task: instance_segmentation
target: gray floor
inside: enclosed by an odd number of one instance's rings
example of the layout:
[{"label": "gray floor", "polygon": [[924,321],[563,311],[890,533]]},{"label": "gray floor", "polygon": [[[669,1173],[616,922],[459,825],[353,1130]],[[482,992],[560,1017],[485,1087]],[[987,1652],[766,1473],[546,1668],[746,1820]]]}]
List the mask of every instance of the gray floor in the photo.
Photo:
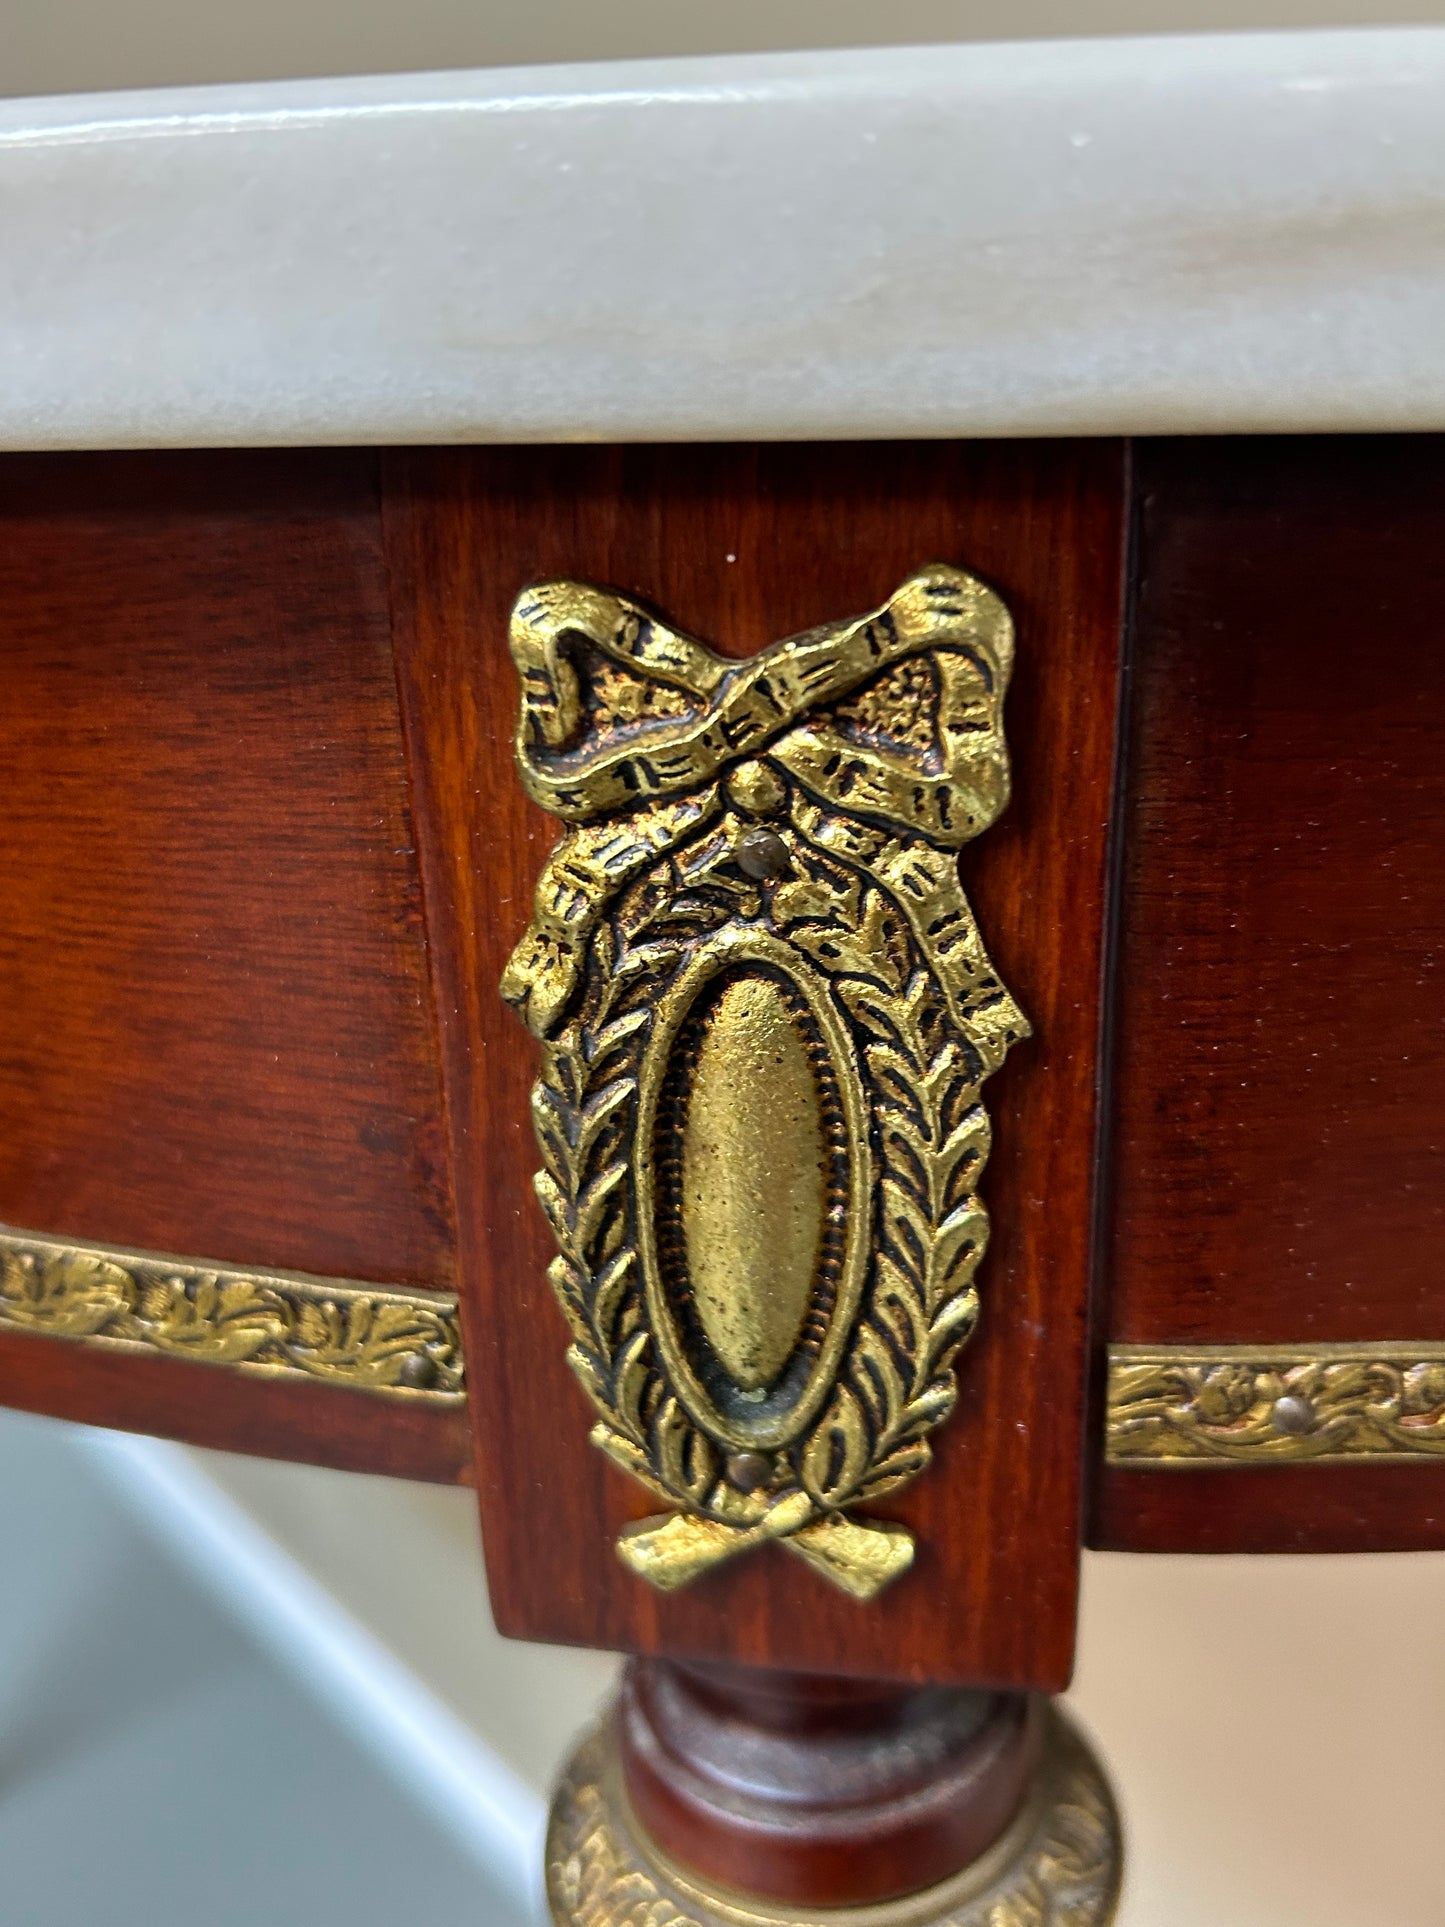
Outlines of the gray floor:
[{"label": "gray floor", "polygon": [[46,1422],[0,1412],[0,1924],[9,1927],[366,1927],[426,1916],[481,1927],[521,1927],[475,1864],[144,1538]]}]

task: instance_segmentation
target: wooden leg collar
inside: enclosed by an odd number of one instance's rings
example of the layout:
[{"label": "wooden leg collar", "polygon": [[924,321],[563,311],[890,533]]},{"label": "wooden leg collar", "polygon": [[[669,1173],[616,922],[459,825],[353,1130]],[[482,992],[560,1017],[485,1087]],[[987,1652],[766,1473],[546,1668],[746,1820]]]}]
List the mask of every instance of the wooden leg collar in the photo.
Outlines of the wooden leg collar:
[{"label": "wooden leg collar", "polygon": [[1108,1927],[1117,1906],[1122,1859],[1121,1833],[1115,1804],[1100,1764],[1080,1733],[1055,1708],[1045,1713],[1042,1757],[1034,1785],[1014,1823],[981,1858],[949,1879],[914,1895],[869,1906],[798,1909],[703,1885],[666,1856],[648,1839],[629,1808],[611,1720],[584,1738],[563,1773],[551,1810],[546,1857],[548,1895],[556,1927],[769,1927]]}]

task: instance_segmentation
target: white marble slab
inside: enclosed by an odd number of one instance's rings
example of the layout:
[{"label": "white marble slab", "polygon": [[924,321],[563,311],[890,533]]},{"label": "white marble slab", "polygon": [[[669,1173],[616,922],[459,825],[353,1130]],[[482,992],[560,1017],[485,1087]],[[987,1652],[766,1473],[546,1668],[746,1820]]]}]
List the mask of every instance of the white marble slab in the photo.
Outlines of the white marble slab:
[{"label": "white marble slab", "polygon": [[33,448],[399,441],[855,437],[1445,427],[1445,28],[823,52],[16,101],[0,108],[0,447]]}]

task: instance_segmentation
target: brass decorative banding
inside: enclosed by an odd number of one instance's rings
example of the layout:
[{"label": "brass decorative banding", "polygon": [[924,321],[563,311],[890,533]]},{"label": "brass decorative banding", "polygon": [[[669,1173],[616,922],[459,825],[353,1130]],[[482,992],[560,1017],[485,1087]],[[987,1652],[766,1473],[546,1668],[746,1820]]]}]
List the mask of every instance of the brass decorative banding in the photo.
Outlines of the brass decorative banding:
[{"label": "brass decorative banding", "polygon": [[1269,1346],[1115,1346],[1110,1350],[1106,1419],[1106,1459],[1109,1464],[1145,1468],[1200,1468],[1271,1464],[1327,1464],[1445,1459],[1445,1342],[1383,1342]]},{"label": "brass decorative banding", "polygon": [[395,1400],[454,1406],[465,1401],[464,1370],[455,1296],[450,1293],[215,1264],[195,1259],[123,1250],[0,1227],[0,1330],[46,1336],[113,1351],[167,1356],[258,1376],[304,1378]]}]

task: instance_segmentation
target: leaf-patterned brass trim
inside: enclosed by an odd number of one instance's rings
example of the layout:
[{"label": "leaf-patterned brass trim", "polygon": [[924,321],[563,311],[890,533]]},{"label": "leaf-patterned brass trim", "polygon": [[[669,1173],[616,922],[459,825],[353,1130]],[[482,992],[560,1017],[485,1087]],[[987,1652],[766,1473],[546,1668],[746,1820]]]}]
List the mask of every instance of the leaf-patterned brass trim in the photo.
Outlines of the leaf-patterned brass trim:
[{"label": "leaf-patterned brass trim", "polygon": [[1445,1342],[1406,1341],[1272,1346],[1115,1346],[1110,1350],[1106,1418],[1106,1462],[1141,1468],[1226,1468],[1232,1465],[1374,1463],[1445,1459]]},{"label": "leaf-patterned brass trim", "polygon": [[[732,1556],[776,1542],[861,1601],[908,1570],[913,1536],[899,1523],[851,1516],[928,1466],[931,1434],[955,1406],[954,1360],[979,1315],[974,1281],[989,1234],[979,1183],[991,1140],[981,1087],[1030,1027],[990,962],[960,879],[956,850],[998,818],[1010,795],[1002,711],[1014,654],[1013,623],[1000,597],[961,569],[928,565],[870,614],[782,639],[745,662],[728,662],[628,598],[575,582],[529,588],[512,611],[511,648],[522,685],[516,756],[526,791],[568,825],[539,879],[532,921],[510,960],[501,988],[544,1047],[532,1111],[544,1163],[536,1185],[559,1249],[548,1273],[572,1333],[568,1359],[597,1411],[593,1442],[672,1510],[627,1527],[617,1549],[628,1568],[663,1590],[682,1586]],[[701,988],[744,983],[751,973],[797,1012],[798,1035],[816,1061],[827,1172],[814,1169],[822,1223],[812,1296],[789,1362],[766,1387],[723,1382],[726,1413],[703,1382],[719,1357],[697,1337],[707,1318],[685,1261],[689,1206],[678,1204]],[[756,1184],[757,1219],[781,1224],[808,1176],[784,1147],[772,1172],[721,1171],[722,1185]],[[778,1292],[778,1275],[751,1260],[736,1305]],[[738,1074],[763,1062],[737,1033],[729,1045]],[[742,1245],[719,1266],[744,1277]]]},{"label": "leaf-patterned brass trim", "polygon": [[259,1376],[302,1378],[397,1400],[456,1406],[465,1400],[463,1355],[453,1294],[210,1264],[200,1260],[113,1249],[0,1227],[0,1330],[54,1337],[109,1350],[167,1356]]}]

